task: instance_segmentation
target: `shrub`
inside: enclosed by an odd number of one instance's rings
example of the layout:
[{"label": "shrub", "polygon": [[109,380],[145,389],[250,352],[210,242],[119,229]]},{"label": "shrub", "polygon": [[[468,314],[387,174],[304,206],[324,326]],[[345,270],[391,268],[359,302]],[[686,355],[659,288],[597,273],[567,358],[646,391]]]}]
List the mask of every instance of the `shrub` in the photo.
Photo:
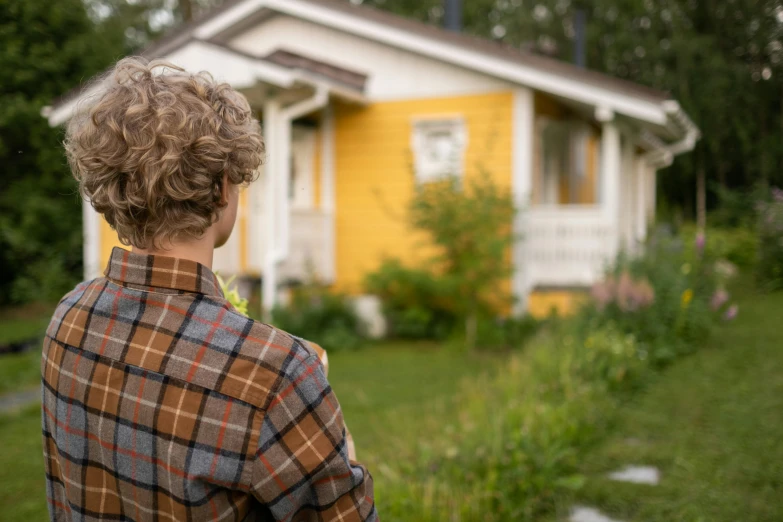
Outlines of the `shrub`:
[{"label": "shrub", "polygon": [[355,349],[359,347],[366,336],[365,327],[347,296],[330,291],[327,286],[317,283],[310,283],[293,289],[290,303],[286,306],[277,306],[272,313],[272,321],[275,326],[292,334],[315,342],[328,351],[335,351]]},{"label": "shrub", "polygon": [[620,257],[606,279],[593,287],[593,299],[580,313],[581,327],[584,335],[594,329],[610,324],[616,325],[623,332],[634,335],[647,351],[654,364],[665,365],[678,356],[690,352],[708,336],[717,312],[724,306],[725,301],[716,305],[716,294],[722,289],[723,277],[717,267],[723,266],[712,255],[701,239],[686,241],[660,230],[648,244],[644,255],[637,258]]},{"label": "shrub", "polygon": [[759,256],[756,274],[759,285],[766,290],[778,290],[783,289],[783,190],[773,188],[770,200],[758,202],[759,216],[758,224],[759,244]]},{"label": "shrub", "polygon": [[389,335],[395,338],[444,340],[455,328],[460,320],[449,302],[452,291],[444,280],[423,269],[407,268],[397,259],[388,259],[383,262],[377,271],[368,275],[365,281],[366,290],[380,298],[387,323]]},{"label": "shrub", "polygon": [[[410,476],[394,476],[387,484],[386,503],[380,507],[390,520],[537,520],[553,512],[558,497],[582,486],[584,478],[577,473],[580,453],[601,434],[610,419],[619,391],[633,388],[643,380],[647,366],[644,352],[640,350],[634,338],[609,325],[582,339],[577,332],[567,328],[540,336],[525,354],[512,356],[501,372],[466,384],[461,401],[464,412],[455,427],[435,439],[435,446],[424,455],[424,470],[410,469]],[[428,477],[416,481],[410,477]]]},{"label": "shrub", "polygon": [[[741,269],[753,269],[756,265],[759,247],[759,238],[753,226],[742,226],[729,228],[709,227],[704,235],[705,241],[705,255],[712,259],[725,259]],[[695,226],[685,226],[682,231],[682,236],[685,244],[696,244],[698,233]]]},{"label": "shrub", "polygon": [[409,207],[408,220],[412,228],[425,233],[434,254],[418,267],[406,267],[398,260],[387,260],[377,271],[365,279],[367,290],[381,296],[393,330],[399,334],[438,337],[460,325],[464,325],[466,344],[471,348],[476,345],[478,323],[481,316],[496,317],[508,312],[512,302],[511,295],[505,283],[512,272],[508,254],[513,241],[511,226],[516,211],[510,191],[499,187],[485,174],[472,179],[465,187],[458,178],[452,176],[437,182],[418,185]]}]

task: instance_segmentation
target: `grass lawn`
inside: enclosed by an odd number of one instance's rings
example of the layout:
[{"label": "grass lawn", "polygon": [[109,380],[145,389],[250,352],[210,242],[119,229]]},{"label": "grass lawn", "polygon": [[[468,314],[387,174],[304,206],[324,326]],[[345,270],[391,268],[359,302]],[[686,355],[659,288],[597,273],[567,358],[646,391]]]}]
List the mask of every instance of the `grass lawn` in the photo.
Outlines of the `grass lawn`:
[{"label": "grass lawn", "polygon": [[[34,339],[42,339],[52,313],[53,305],[35,304],[13,309],[0,309],[0,345]],[[36,343],[36,348],[25,353],[0,355],[0,395],[11,392],[20,391],[38,386],[40,382],[40,343]]]},{"label": "grass lawn", "polygon": [[[783,350],[783,329],[780,324],[783,308],[783,294],[765,296],[749,296],[742,299],[739,319],[716,332],[710,347],[678,363],[650,384],[646,392],[622,408],[612,437],[586,458],[584,471],[590,478],[585,489],[578,496],[577,502],[599,508],[614,518],[627,521],[662,522],[682,521],[695,522],[755,522],[783,520]],[[630,464],[658,466],[662,474],[661,484],[655,487],[618,483],[605,479],[606,473]]]},{"label": "grass lawn", "polygon": [[[411,454],[418,444],[427,444],[429,429],[444,429],[457,410],[456,397],[462,379],[497,368],[503,356],[484,356],[459,354],[427,343],[413,344],[408,343],[373,346],[361,351],[330,354],[330,380],[343,407],[348,425],[355,438],[359,458],[371,468],[375,476],[380,498],[385,474],[394,473],[395,462]],[[34,407],[13,415],[0,416],[0,444],[4,449],[0,454],[0,521],[43,520],[47,518],[44,488],[39,409]],[[37,383],[38,353],[33,360],[31,355],[25,366],[26,354],[14,362],[24,369],[22,373],[33,372]],[[12,356],[0,356],[1,375],[10,375],[8,362]]]}]

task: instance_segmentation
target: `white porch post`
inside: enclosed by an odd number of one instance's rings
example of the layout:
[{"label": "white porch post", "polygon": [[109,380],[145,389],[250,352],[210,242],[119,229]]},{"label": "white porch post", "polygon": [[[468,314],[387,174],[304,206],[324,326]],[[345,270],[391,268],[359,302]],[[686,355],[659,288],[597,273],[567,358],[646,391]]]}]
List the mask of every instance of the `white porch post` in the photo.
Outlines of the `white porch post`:
[{"label": "white porch post", "polygon": [[329,104],[323,109],[322,118],[322,130],[321,193],[321,206],[326,218],[325,242],[327,247],[323,277],[330,282],[336,281],[336,262],[335,193],[335,128],[333,105]]},{"label": "white porch post", "polygon": [[646,240],[647,228],[647,203],[645,185],[648,183],[647,178],[647,166],[646,161],[642,158],[637,158],[635,168],[635,189],[636,193],[635,204],[635,211],[636,215],[635,220],[635,240],[639,246]]},{"label": "white porch post", "polygon": [[264,108],[264,125],[265,141],[268,145],[268,161],[265,168],[264,189],[264,197],[266,210],[264,215],[266,219],[264,226],[264,250],[262,294],[262,303],[264,318],[268,321],[276,300],[277,280],[277,269],[276,252],[278,243],[276,236],[278,211],[276,213],[277,194],[279,182],[278,177],[278,156],[275,150],[280,139],[277,132],[280,107],[279,103],[273,100],[265,103]]},{"label": "white porch post", "polygon": [[529,276],[529,269],[526,265],[526,241],[523,235],[526,228],[526,220],[532,189],[534,146],[534,125],[535,111],[533,90],[525,88],[519,88],[514,90],[513,107],[513,128],[512,189],[514,201],[518,211],[513,228],[514,234],[520,237],[512,247],[512,262],[514,271],[512,277],[512,291],[517,300],[513,311],[516,316],[527,312],[529,294],[531,290],[531,284]]},{"label": "white porch post", "polygon": [[601,151],[602,165],[600,174],[601,194],[601,206],[604,214],[611,226],[612,235],[608,254],[613,258],[618,253],[620,234],[620,190],[621,176],[620,172],[621,160],[621,151],[620,134],[612,111],[605,108],[598,108],[596,112],[596,119],[602,123]]},{"label": "white porch post", "polygon": [[621,181],[620,185],[621,189],[619,203],[621,211],[619,224],[620,226],[620,244],[622,249],[630,251],[634,246],[635,224],[634,197],[635,199],[634,180],[635,169],[634,152],[635,145],[629,134],[625,133],[625,139],[621,140],[622,153],[621,172],[620,170]]},{"label": "white porch post", "polygon": [[82,198],[83,236],[83,274],[85,280],[90,280],[99,276],[101,272],[100,261],[100,216],[94,209],[88,200]]},{"label": "white porch post", "polygon": [[647,213],[647,219],[650,224],[655,224],[655,219],[657,203],[656,196],[657,198],[657,170],[655,166],[649,166],[646,178],[647,188],[648,192],[647,207],[646,211]]}]

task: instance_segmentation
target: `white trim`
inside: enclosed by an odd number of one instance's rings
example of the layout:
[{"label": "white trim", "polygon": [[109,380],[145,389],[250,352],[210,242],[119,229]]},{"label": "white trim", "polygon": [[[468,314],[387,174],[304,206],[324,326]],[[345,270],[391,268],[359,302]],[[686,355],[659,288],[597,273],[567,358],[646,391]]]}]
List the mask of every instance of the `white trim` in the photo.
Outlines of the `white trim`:
[{"label": "white trim", "polygon": [[206,40],[214,36],[225,29],[243,20],[265,6],[265,0],[248,0],[250,1],[241,2],[217,16],[207,21],[195,30],[193,34],[197,38]]},{"label": "white trim", "polygon": [[630,134],[623,132],[622,137],[621,165],[620,174],[620,196],[618,202],[620,210],[619,226],[620,242],[624,250],[629,250],[633,247],[634,229],[634,196],[633,183],[635,167],[635,143]]},{"label": "white trim", "polygon": [[281,110],[277,121],[279,134],[277,146],[278,162],[275,163],[277,172],[272,173],[279,182],[277,194],[280,207],[276,217],[280,226],[277,247],[274,254],[276,262],[282,262],[287,259],[290,249],[290,235],[291,206],[289,198],[289,190],[291,163],[292,121],[297,118],[321,109],[328,104],[329,100],[328,90],[319,86],[313,96]]},{"label": "white trim", "polygon": [[83,271],[85,280],[90,280],[101,275],[100,261],[100,216],[94,209],[88,200],[82,198],[83,236],[84,236],[83,247]]},{"label": "white trim", "polygon": [[[411,125],[410,146],[413,153],[415,180],[419,183],[428,183],[454,176],[461,179],[464,175],[465,165],[465,155],[468,144],[468,130],[464,115],[442,115],[432,114],[430,115],[421,115],[411,118]],[[431,144],[429,140],[433,133],[449,133],[453,152],[449,157],[441,158],[431,161],[430,157],[434,151],[429,148]]]},{"label": "white trim", "polygon": [[527,311],[529,294],[531,290],[527,275],[525,259],[526,254],[524,237],[521,237],[526,227],[527,210],[530,205],[533,179],[534,137],[534,124],[535,112],[533,90],[525,88],[514,89],[512,113],[513,120],[512,151],[512,191],[515,205],[518,211],[513,227],[513,231],[517,239],[512,249],[512,265],[514,271],[512,277],[512,291],[517,300],[514,306],[514,312],[517,316]]},{"label": "white trim", "polygon": [[604,215],[612,227],[614,236],[609,254],[611,258],[616,255],[620,237],[620,204],[621,168],[621,150],[620,133],[616,123],[613,119],[602,124],[601,153],[602,163],[599,175],[601,186],[601,205]]},{"label": "white trim", "polygon": [[321,185],[321,208],[326,216],[326,241],[327,251],[325,255],[324,279],[329,282],[334,282],[336,278],[336,232],[335,211],[336,207],[335,198],[335,120],[333,107],[330,103],[323,109],[322,124]]},{"label": "white trim", "polygon": [[517,83],[556,95],[583,102],[593,106],[601,106],[638,119],[661,125],[667,124],[668,119],[666,111],[657,103],[593,85],[587,85],[574,79],[565,78],[561,75],[516,62],[495,57],[454,44],[387,25],[366,18],[302,0],[246,0],[235,7],[202,25],[194,33],[198,38],[209,39],[254,12],[265,7],[285,14],[409,51]]},{"label": "white trim", "polygon": [[[224,47],[201,41],[193,41],[162,58],[190,72],[198,72],[206,70],[217,79],[227,82],[237,89],[250,88],[260,80],[282,88],[292,87],[296,81],[305,79],[303,75],[295,71],[234,52]],[[90,106],[82,101],[99,96],[106,90],[105,79],[92,86],[84,93],[56,108],[48,111],[47,118],[51,126],[58,126]]]},{"label": "white trim", "polygon": [[635,209],[636,214],[635,219],[636,230],[635,231],[635,237],[637,244],[641,245],[646,240],[647,228],[646,199],[645,186],[646,182],[647,166],[643,158],[637,157],[634,174],[636,186]]},{"label": "white trim", "polygon": [[[264,254],[262,278],[262,308],[264,319],[268,321],[271,317],[271,313],[277,298],[277,265],[275,257],[276,237],[276,208],[277,198],[275,189],[278,183],[276,178],[278,158],[275,151],[268,150],[268,162],[265,166],[264,191],[265,206],[264,219]],[[264,125],[264,138],[270,149],[274,148],[279,139],[277,135],[277,122],[279,118],[280,104],[275,100],[270,100],[265,103],[263,113]]]}]

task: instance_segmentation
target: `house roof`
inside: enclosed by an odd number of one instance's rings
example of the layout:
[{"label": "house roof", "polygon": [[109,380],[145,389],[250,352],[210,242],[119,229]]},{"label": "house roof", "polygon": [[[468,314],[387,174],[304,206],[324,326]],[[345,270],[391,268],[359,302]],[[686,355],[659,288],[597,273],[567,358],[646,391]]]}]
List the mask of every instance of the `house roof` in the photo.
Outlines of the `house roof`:
[{"label": "house roof", "polygon": [[[150,59],[164,57],[196,40],[219,44],[226,42],[231,35],[246,30],[249,24],[257,24],[268,18],[282,14],[301,18],[384,43],[398,46],[492,76],[498,77],[567,99],[575,100],[667,129],[668,136],[681,137],[688,133],[698,135],[697,128],[668,93],[576,66],[572,64],[488,40],[446,30],[436,26],[407,19],[370,7],[341,0],[226,0],[224,4],[192,22],[179,27],[144,50],[141,54]],[[255,57],[286,68],[307,70],[359,89],[363,88],[366,78],[355,72],[282,50],[265,57]],[[80,96],[85,87],[80,87],[53,101],[53,110]]]}]

